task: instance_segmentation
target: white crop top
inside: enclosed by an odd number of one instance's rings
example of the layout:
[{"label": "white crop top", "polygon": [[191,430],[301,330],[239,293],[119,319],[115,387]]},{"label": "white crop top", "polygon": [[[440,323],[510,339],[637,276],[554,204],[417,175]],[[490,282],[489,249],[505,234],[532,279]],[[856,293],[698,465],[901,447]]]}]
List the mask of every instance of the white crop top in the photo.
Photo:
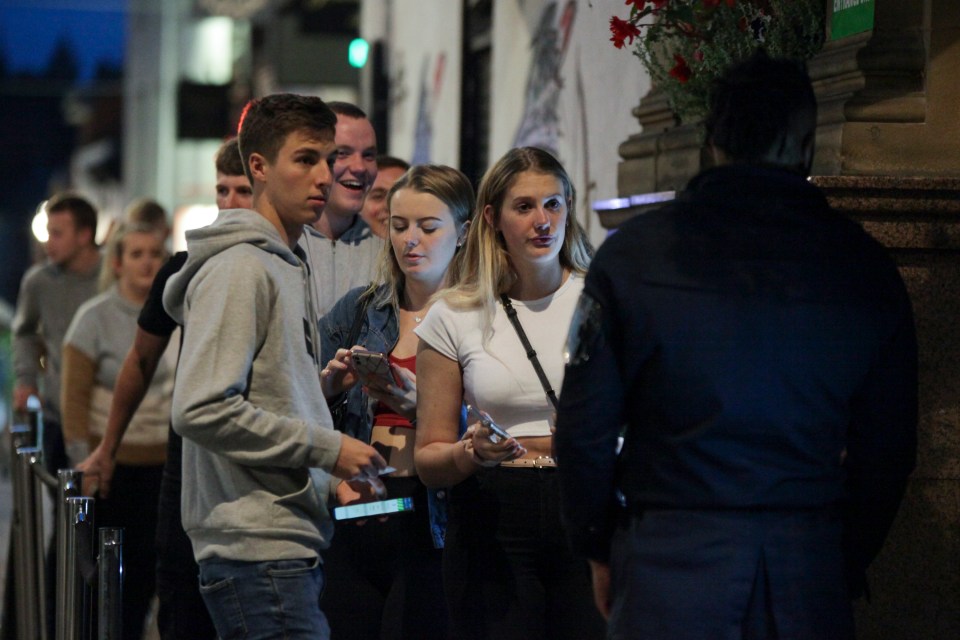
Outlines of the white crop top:
[{"label": "white crop top", "polygon": [[[455,310],[439,299],[431,308],[423,321],[415,330],[419,337],[440,353],[459,363],[462,369],[465,401],[488,413],[494,421],[515,437],[532,436],[549,436],[554,410],[525,351],[515,330],[498,299],[489,342],[485,346],[481,309]],[[563,350],[569,326],[583,286],[583,278],[572,273],[556,292],[544,298],[531,301],[512,301],[520,322],[554,391],[559,395],[564,373]]]}]

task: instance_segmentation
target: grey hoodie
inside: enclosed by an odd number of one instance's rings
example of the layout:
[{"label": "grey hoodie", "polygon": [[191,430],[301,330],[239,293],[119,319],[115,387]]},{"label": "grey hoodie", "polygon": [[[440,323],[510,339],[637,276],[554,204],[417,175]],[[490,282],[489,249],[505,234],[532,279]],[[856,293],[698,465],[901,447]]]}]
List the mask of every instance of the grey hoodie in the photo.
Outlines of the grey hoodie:
[{"label": "grey hoodie", "polygon": [[333,531],[326,505],[331,470],[340,452],[341,435],[332,429],[332,420],[320,388],[315,315],[308,269],[269,222],[254,211],[240,209],[223,211],[212,225],[187,233],[189,260],[166,284],[163,300],[167,312],[185,328],[173,399],[172,428],[183,437],[182,519],[198,561],[212,558],[253,561],[316,557],[328,544]]}]

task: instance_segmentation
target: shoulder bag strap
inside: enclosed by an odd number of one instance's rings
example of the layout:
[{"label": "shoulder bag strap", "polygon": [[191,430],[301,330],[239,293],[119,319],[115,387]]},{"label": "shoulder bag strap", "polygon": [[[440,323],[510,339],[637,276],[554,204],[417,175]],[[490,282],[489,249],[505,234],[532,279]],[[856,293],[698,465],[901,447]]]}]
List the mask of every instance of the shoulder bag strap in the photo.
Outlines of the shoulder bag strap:
[{"label": "shoulder bag strap", "polygon": [[358,339],[366,312],[374,295],[364,295],[363,302],[358,306],[346,343],[341,347],[348,349],[352,348]]},{"label": "shoulder bag strap", "polygon": [[554,409],[558,411],[558,399],[537,357],[536,353],[528,339],[517,316],[517,312],[512,303],[506,294],[501,294],[500,299],[508,318],[515,329],[526,352],[527,357],[531,362],[536,372],[542,386]]}]

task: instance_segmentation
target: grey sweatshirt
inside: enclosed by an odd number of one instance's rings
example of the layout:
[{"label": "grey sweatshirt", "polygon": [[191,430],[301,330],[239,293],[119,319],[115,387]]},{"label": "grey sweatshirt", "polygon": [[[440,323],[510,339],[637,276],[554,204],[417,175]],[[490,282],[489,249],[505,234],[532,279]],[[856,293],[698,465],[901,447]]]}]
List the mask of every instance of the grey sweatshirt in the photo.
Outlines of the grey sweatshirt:
[{"label": "grey sweatshirt", "polygon": [[254,211],[240,209],[223,211],[212,225],[186,233],[189,257],[182,269],[167,282],[163,300],[168,314],[184,327],[181,355],[175,384],[172,417],[173,429],[184,438],[182,515],[197,561],[213,558],[247,561],[312,558],[328,545],[333,529],[326,506],[331,470],[339,455],[341,435],[332,429],[332,420],[320,387],[316,347],[316,320],[307,265],[287,247],[272,224]]},{"label": "grey sweatshirt", "polygon": [[[63,340],[74,314],[83,303],[98,294],[99,263],[87,273],[75,273],[50,263],[31,267],[23,277],[12,327],[13,331],[13,361],[17,384],[37,386],[42,372],[42,399],[45,419],[60,422],[60,382],[62,347]],[[45,369],[40,368],[41,356],[45,357]]]},{"label": "grey sweatshirt", "polygon": [[314,294],[318,317],[325,315],[343,295],[355,287],[369,285],[376,273],[384,241],[373,233],[358,214],[352,225],[336,240],[330,239],[308,225],[299,243],[307,255],[315,287]]}]

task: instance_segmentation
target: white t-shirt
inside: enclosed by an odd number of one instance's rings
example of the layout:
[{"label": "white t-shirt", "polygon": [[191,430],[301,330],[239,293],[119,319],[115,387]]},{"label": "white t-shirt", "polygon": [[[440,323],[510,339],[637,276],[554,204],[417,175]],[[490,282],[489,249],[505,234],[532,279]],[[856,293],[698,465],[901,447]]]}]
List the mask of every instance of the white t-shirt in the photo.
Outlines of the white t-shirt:
[{"label": "white t-shirt", "polygon": [[[549,436],[554,410],[512,324],[498,299],[489,342],[485,346],[481,309],[455,310],[439,299],[431,308],[421,324],[414,330],[419,337],[440,353],[459,363],[462,369],[465,401],[488,413],[495,422],[515,437],[528,436]],[[512,301],[520,322],[554,391],[559,394],[564,374],[563,350],[569,326],[583,286],[583,278],[572,273],[558,290],[546,298],[530,301]]]}]

